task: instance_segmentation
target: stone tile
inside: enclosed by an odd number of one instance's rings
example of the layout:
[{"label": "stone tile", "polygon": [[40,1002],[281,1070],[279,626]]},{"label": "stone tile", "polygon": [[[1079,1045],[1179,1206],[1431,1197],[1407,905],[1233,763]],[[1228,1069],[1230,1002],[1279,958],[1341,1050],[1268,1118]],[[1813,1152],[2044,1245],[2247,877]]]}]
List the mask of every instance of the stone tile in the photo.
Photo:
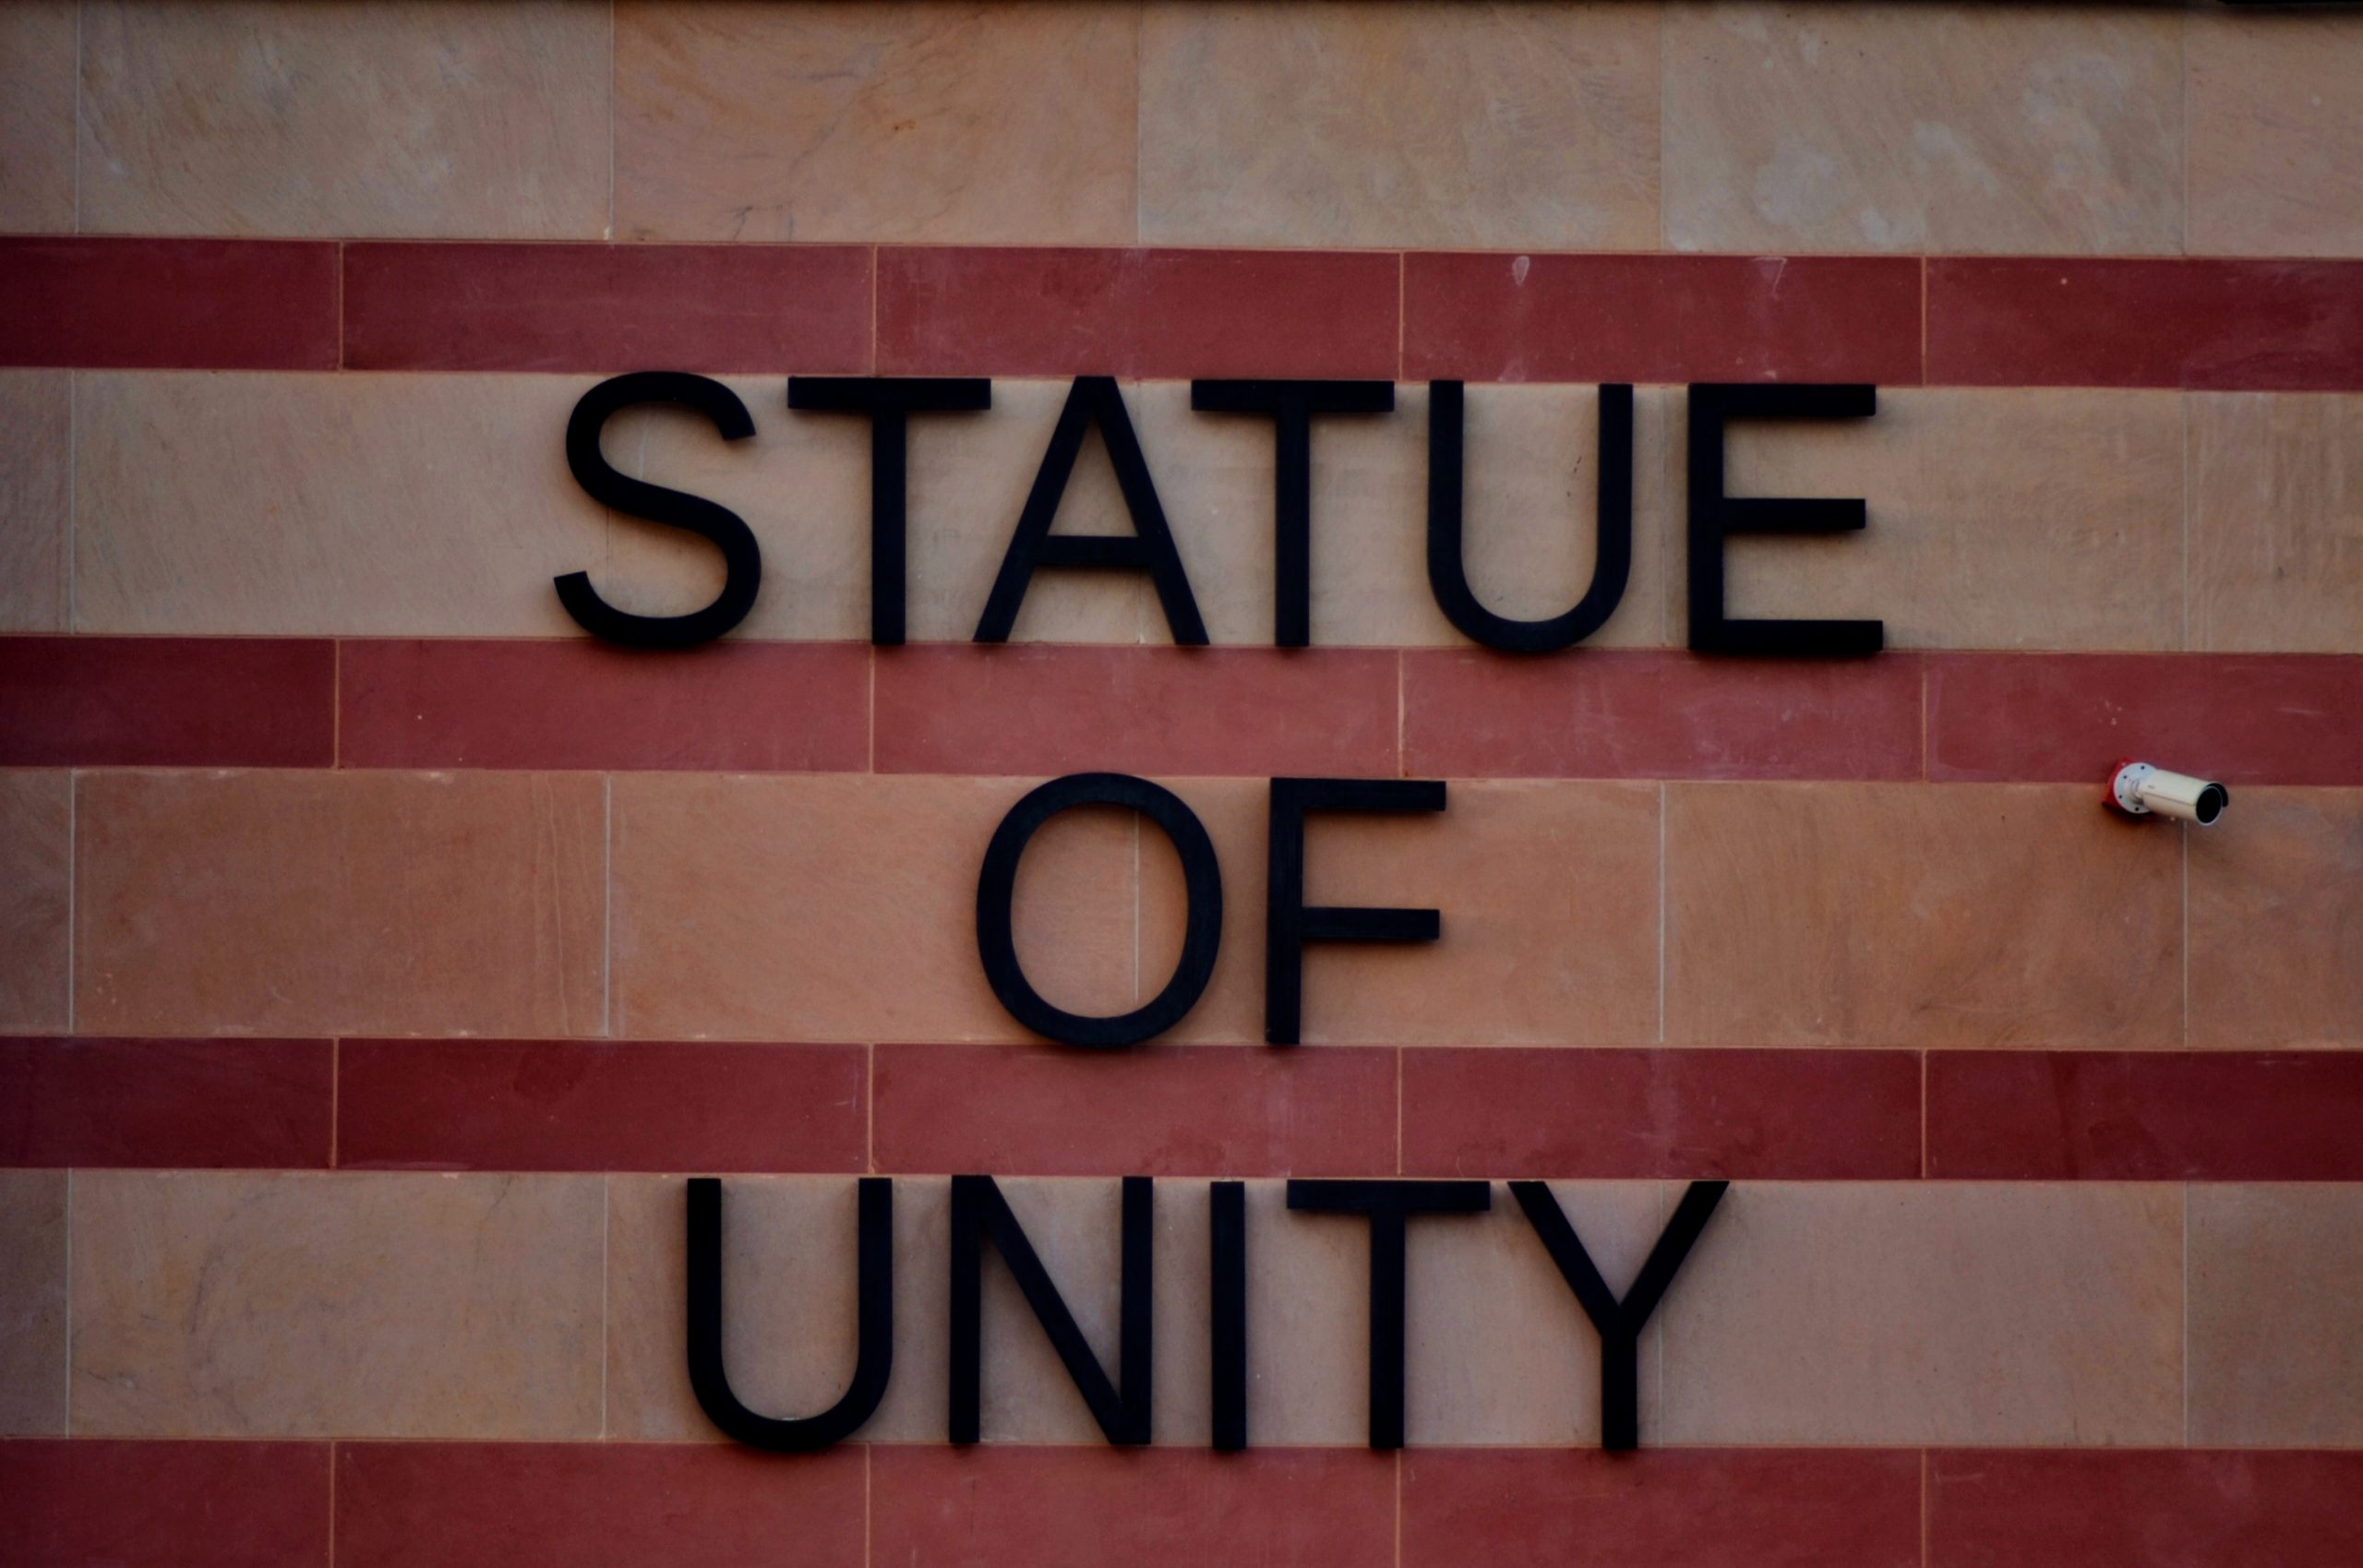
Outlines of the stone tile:
[{"label": "stone tile", "polygon": [[2341,15],[2201,12],[2187,17],[2184,42],[2189,97],[2189,248],[2198,254],[2363,256],[2363,117],[2355,114],[2354,85],[2363,75],[2363,30]]},{"label": "stone tile", "polygon": [[78,6],[69,0],[27,0],[0,10],[0,141],[10,152],[0,166],[0,233],[70,232],[75,225],[75,137]]},{"label": "stone tile", "polygon": [[0,949],[11,956],[0,968],[0,1030],[30,1032],[60,1031],[70,1027],[71,871],[74,829],[69,775],[66,772],[0,771]]},{"label": "stone tile", "polygon": [[[2183,481],[2181,410],[2175,395],[2150,391],[1881,389],[1875,416],[1860,421],[1733,422],[1726,428],[1727,495],[1863,497],[1868,508],[1867,530],[1822,537],[1775,536],[1734,541],[1727,549],[1726,613],[1735,616],[1881,618],[1889,647],[2155,650],[2180,646]],[[1687,420],[1677,394],[1668,447],[1675,516],[1686,504]],[[1673,581],[1668,615],[1675,640],[1686,638],[1685,590]]]},{"label": "stone tile", "polygon": [[1366,4],[1285,10],[1231,5],[1148,7],[1143,18],[1140,58],[1141,221],[1144,240],[1190,244],[1542,246],[1567,249],[1647,249],[1658,244],[1659,21],[1655,6],[1401,6]]},{"label": "stone tile", "polygon": [[1933,256],[1925,262],[1926,381],[1936,385],[2181,388],[2194,390],[2346,391],[2363,385],[2363,260],[2293,258],[1983,257]]},{"label": "stone tile", "polygon": [[0,1435],[63,1434],[66,1430],[67,1172],[54,1170],[0,1170]]},{"label": "stone tile", "polygon": [[494,773],[97,772],[81,775],[77,808],[77,1024],[93,1033],[562,1035],[603,1033],[604,787],[598,776]]},{"label": "stone tile", "polygon": [[871,1455],[872,1561],[921,1568],[1099,1568],[1110,1563],[1156,1563],[1161,1568],[1224,1568],[1241,1563],[1288,1563],[1296,1568],[1385,1568],[1394,1562],[1396,1457],[1366,1451],[1217,1453],[1177,1448],[1122,1453],[1096,1447],[959,1450],[942,1446],[882,1449]]},{"label": "stone tile", "polygon": [[1924,1535],[1929,1568],[2088,1568],[2098,1563],[2140,1563],[2149,1568],[2340,1568],[2363,1556],[2363,1454],[2319,1451],[2086,1450],[1933,1454],[1927,1456]]},{"label": "stone tile", "polygon": [[594,1437],[599,1430],[603,1191],[597,1177],[221,1174],[94,1171],[77,1173],[72,1263],[74,1423],[78,1435],[526,1439]]},{"label": "stone tile", "polygon": [[[618,776],[613,783],[613,1031],[620,1035],[858,1041],[1027,1038],[992,996],[978,957],[974,904],[978,867],[993,831],[1027,787],[1017,780],[833,775],[754,777],[704,774]],[[1115,1013],[1135,1006],[1134,824],[1128,813],[1086,809],[1062,814],[1036,835],[1022,863],[1014,893],[1017,948],[1031,982],[1051,1002],[1074,1011]]]},{"label": "stone tile", "polygon": [[0,448],[0,632],[64,631],[68,626],[66,531],[71,485],[68,376],[55,371],[0,370],[0,424],[10,435]]},{"label": "stone tile", "polygon": [[2201,650],[2363,652],[2363,395],[2194,395],[2188,400],[2190,476],[2189,647]]},{"label": "stone tile", "polygon": [[606,7],[585,0],[542,0],[509,6],[399,6],[359,10],[257,0],[203,11],[145,0],[105,0],[85,6],[81,42],[80,221],[84,232],[482,238],[601,238],[608,221],[609,37]]},{"label": "stone tile", "polygon": [[[1307,1044],[1618,1044],[1655,1037],[1658,1021],[1658,789],[1651,785],[1520,782],[1452,783],[1443,814],[1314,815],[1307,831],[1307,898],[1313,903],[1438,908],[1443,936],[1436,944],[1308,944],[1303,966],[1302,1040]],[[1262,781],[1189,781],[1175,787],[1200,816],[1217,847],[1224,876],[1224,932],[1215,976],[1199,1005],[1173,1032],[1177,1039],[1259,1043],[1264,1037],[1264,951],[1268,785]],[[1180,952],[1182,904],[1179,863],[1159,836],[1144,837],[1140,970],[1161,982]]]},{"label": "stone tile", "polygon": [[2237,792],[2237,810],[2214,830],[2189,834],[2189,1041],[2194,1046],[2259,1048],[2363,1044],[2363,791],[2246,788]]},{"label": "stone tile", "polygon": [[1742,1183],[1729,1192],[1664,1302],[1666,1379],[1661,1440],[1669,1443],[2105,1445],[2160,1446],[2180,1442],[2182,1416],[2182,1192],[2176,1185]]},{"label": "stone tile", "polygon": [[1853,1568],[1922,1568],[1921,1456],[1915,1453],[1853,1450],[1667,1449],[1646,1445],[1638,1454],[1558,1447],[1402,1454],[1399,1562],[1403,1568],[1444,1568],[1477,1561],[1500,1568],[1635,1568],[1678,1562],[1685,1568],[1759,1568],[1844,1563]]},{"label": "stone tile", "polygon": [[54,1439],[0,1443],[0,1484],[7,1487],[12,1506],[0,1516],[0,1555],[14,1562],[105,1564],[164,1562],[181,1568],[312,1568],[330,1561],[332,1495],[330,1443],[210,1441],[97,1442]]},{"label": "stone tile", "polygon": [[[1406,1439],[1411,1444],[1597,1445],[1600,1436],[1599,1336],[1506,1186],[1494,1184],[1492,1209],[1481,1215],[1414,1220],[1408,1239]],[[1658,1237],[1661,1219],[1658,1182],[1553,1183],[1553,1193],[1611,1287],[1621,1295],[1637,1274]],[[1655,1440],[1662,1365],[1661,1321],[1654,1318],[1642,1337],[1640,1420],[1644,1442]]]},{"label": "stone tile", "polygon": [[788,1458],[751,1448],[587,1442],[495,1444],[353,1443],[336,1448],[334,1562],[345,1568],[403,1568],[426,1561],[450,1568],[508,1568],[522,1562],[564,1562],[571,1568],[637,1568],[653,1562],[759,1562],[788,1558],[801,1568],[863,1568],[866,1559],[868,1454],[858,1446]]},{"label": "stone tile", "polygon": [[2181,16],[2177,8],[2096,9],[1945,4],[1895,7],[1751,3],[1711,7],[1671,6],[1665,13],[1664,240],[1674,249],[2138,254],[2179,252],[2183,237]]},{"label": "stone tile", "polygon": [[[510,376],[81,374],[77,379],[76,629],[145,633],[411,635],[580,635],[550,587],[555,574],[586,569],[605,586],[609,523],[568,474],[562,446],[567,415],[588,384],[581,377]],[[659,532],[654,525],[622,522],[615,530]]]},{"label": "stone tile", "polygon": [[2353,1448],[2363,1442],[2363,1188],[2344,1184],[2249,1186],[2201,1184],[2189,1191],[2189,1387],[2188,1442],[2207,1447]]},{"label": "stone tile", "polygon": [[1674,784],[1668,787],[1665,846],[1666,1040],[1689,1045],[2076,1046],[2173,1047],[2182,1033],[2181,848],[2177,836],[2111,818],[2089,788],[2036,785]]},{"label": "stone tile", "polygon": [[325,1039],[122,1039],[85,1036],[0,1038],[0,1164],[21,1167],[205,1168],[324,1168],[330,1166],[336,1118],[336,1042]]},{"label": "stone tile", "polygon": [[999,1046],[882,1044],[872,1048],[875,1108],[870,1121],[870,1168],[893,1172],[989,1171],[998,1175],[1098,1176],[1112,1172],[1185,1178],[1305,1175],[1377,1176],[1397,1169],[1396,1052],[1336,1047],[1315,1051],[1241,1050],[1225,1047],[1144,1047],[1117,1052],[1052,1045]]},{"label": "stone tile", "polygon": [[1134,238],[1135,6],[1104,4],[994,6],[869,4],[786,10],[744,4],[690,8],[629,0],[616,8],[615,217],[622,238],[1112,244]]}]

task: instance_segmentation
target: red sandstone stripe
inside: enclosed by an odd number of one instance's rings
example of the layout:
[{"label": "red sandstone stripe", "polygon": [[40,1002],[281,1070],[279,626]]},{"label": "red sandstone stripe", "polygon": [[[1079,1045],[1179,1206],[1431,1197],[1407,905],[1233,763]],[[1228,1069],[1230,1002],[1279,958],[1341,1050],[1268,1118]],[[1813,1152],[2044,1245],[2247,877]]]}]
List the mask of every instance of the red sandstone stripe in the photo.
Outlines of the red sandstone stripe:
[{"label": "red sandstone stripe", "polygon": [[1131,648],[947,644],[880,651],[876,675],[876,766],[878,771],[1037,774],[1106,769],[1149,774],[1397,774],[1397,654],[1387,651]]},{"label": "red sandstone stripe", "polygon": [[21,365],[240,369],[331,369],[339,363],[336,250],[332,243],[275,241],[54,237],[0,240],[0,364]]},{"label": "red sandstone stripe", "polygon": [[1398,259],[1394,254],[1249,250],[882,247],[878,254],[877,360],[881,374],[1049,375],[1098,374],[1146,377],[1264,377],[1393,378],[1397,365]]},{"label": "red sandstone stripe", "polygon": [[1921,263],[1915,257],[1456,254],[1429,252],[1405,257],[1403,365],[1406,377],[1519,382],[1864,381],[1895,386],[1921,381]]},{"label": "red sandstone stripe", "polygon": [[171,1564],[173,1568],[325,1568],[330,1557],[330,1445],[311,1442],[134,1442],[78,1439],[0,1441],[0,1561],[30,1568],[121,1568],[125,1565]]},{"label": "red sandstone stripe", "polygon": [[2065,385],[2300,390],[2363,388],[2363,260],[2089,259],[1945,257],[1928,261],[1927,378],[1931,383],[2011,386]]},{"label": "red sandstone stripe", "polygon": [[322,1039],[146,1039],[28,1037],[0,1040],[0,1167],[324,1168],[330,1162],[332,1113],[331,1047]]},{"label": "red sandstone stripe", "polygon": [[1920,1063],[1915,1053],[1886,1050],[1451,1047],[1404,1051],[1402,1167],[1408,1174],[1485,1178],[1705,1178],[1850,1180],[1913,1179],[1920,1175]]},{"label": "red sandstone stripe", "polygon": [[1169,1568],[1394,1568],[1394,1457],[1367,1451],[1265,1448],[1231,1455],[1203,1449],[1148,1449],[981,1447],[965,1449],[883,1445],[872,1449],[871,1562],[901,1568],[1107,1568],[1126,1563]]},{"label": "red sandstone stripe", "polygon": [[2289,1451],[2044,1451],[1937,1452],[1930,1456],[1929,1568],[2338,1568],[2363,1562],[2363,1454]]},{"label": "red sandstone stripe", "polygon": [[2341,1052],[1932,1052],[1928,1060],[1927,1126],[1929,1176],[1960,1179],[2278,1180],[2363,1180],[2363,1055]]},{"label": "red sandstone stripe", "polygon": [[342,644],[340,761],[345,766],[773,771],[861,771],[867,764],[870,652],[864,644],[726,641],[680,652],[620,649],[586,639],[570,640],[354,640]]},{"label": "red sandstone stripe", "polygon": [[354,1167],[426,1169],[850,1172],[863,1170],[867,1157],[866,1057],[861,1046],[638,1041],[633,1042],[346,1039],[338,1045],[338,1164]]},{"label": "red sandstone stripe", "polygon": [[1403,681],[1404,768],[1413,776],[1654,778],[1904,779],[1921,772],[1921,676],[1916,658],[1900,653],[1856,661],[1731,661],[1655,651],[1580,651],[1553,658],[1518,658],[1480,651],[1406,651]]},{"label": "red sandstone stripe", "polygon": [[0,765],[326,766],[332,759],[334,724],[334,648],[326,640],[210,638],[26,637],[0,638]]},{"label": "red sandstone stripe", "polygon": [[867,246],[732,245],[405,244],[349,244],[344,257],[345,364],[365,369],[612,372],[659,368],[710,372],[863,372],[870,365],[870,255]]},{"label": "red sandstone stripe", "polygon": [[875,1059],[875,1152],[878,1169],[890,1172],[1101,1176],[1112,1173],[1170,1176],[1385,1175],[1396,1169],[1396,1052],[1385,1049],[1328,1047],[1289,1051],[1237,1047],[1158,1047],[1121,1053],[1033,1046],[880,1045]]},{"label": "red sandstone stripe", "polygon": [[1648,1449],[1621,1454],[1571,1450],[1414,1450],[1403,1455],[1400,1568],[1918,1568],[1921,1562],[1920,1456],[1913,1452]]},{"label": "red sandstone stripe", "polygon": [[661,1563],[734,1564],[794,1563],[799,1568],[860,1568],[864,1558],[864,1456],[858,1447],[786,1457],[724,1444],[510,1443],[345,1443],[336,1454],[335,1533],[336,1568],[643,1568]]},{"label": "red sandstone stripe", "polygon": [[2337,655],[2033,654],[1928,655],[1928,775],[1942,781],[2087,781],[2098,788],[2118,759],[2131,757],[2202,769],[2224,781],[2333,785],[2363,784],[2363,659]]}]

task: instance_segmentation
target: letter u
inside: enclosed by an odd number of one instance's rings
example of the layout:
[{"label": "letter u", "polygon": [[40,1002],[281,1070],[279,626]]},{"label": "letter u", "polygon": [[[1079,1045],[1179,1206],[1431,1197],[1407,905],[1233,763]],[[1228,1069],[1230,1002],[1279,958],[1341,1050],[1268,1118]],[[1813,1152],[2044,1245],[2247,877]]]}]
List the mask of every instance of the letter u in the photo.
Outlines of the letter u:
[{"label": "letter u", "polygon": [[698,1177],[688,1183],[687,1353],[690,1377],[699,1405],[714,1425],[737,1442],[772,1450],[801,1452],[822,1449],[854,1433],[879,1406],[891,1375],[894,1335],[892,1178],[861,1178],[858,1186],[858,1356],[850,1385],[843,1396],[826,1411],[806,1418],[769,1418],[750,1410],[731,1390],[724,1358],[721,1180]]}]

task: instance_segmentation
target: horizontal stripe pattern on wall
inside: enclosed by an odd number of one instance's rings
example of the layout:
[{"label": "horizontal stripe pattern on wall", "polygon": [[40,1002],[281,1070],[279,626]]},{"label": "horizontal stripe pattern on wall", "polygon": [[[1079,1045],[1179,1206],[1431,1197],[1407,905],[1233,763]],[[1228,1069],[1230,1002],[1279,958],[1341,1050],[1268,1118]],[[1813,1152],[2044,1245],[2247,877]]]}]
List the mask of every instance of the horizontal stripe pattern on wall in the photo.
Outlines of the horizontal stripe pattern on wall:
[{"label": "horizontal stripe pattern on wall", "polygon": [[1483,652],[927,645],[875,650],[855,643],[726,641],[691,652],[655,653],[576,640],[216,639],[0,636],[0,766],[566,770],[1045,775],[1094,769],[1183,775],[1395,775],[1457,778],[1902,780],[2101,783],[2123,757],[2204,758],[2225,784],[2363,786],[2363,731],[2324,720],[2363,708],[2363,660],[2314,656],[1895,652],[1855,663],[1756,661],[1604,649],[1537,661]]},{"label": "horizontal stripe pattern on wall", "polygon": [[[51,1170],[0,1171],[11,1294],[29,1309],[11,1337],[0,1431],[90,1438],[724,1442],[688,1385],[682,1311],[684,1178],[674,1175],[86,1169]],[[2363,1403],[2341,1371],[2355,1352],[2351,1301],[2363,1215],[2356,1184],[1913,1180],[1734,1182],[1641,1341],[1641,1430],[1658,1445],[2354,1448],[2363,1437]],[[1408,1247],[1407,1439],[1415,1447],[1597,1445],[1599,1344],[1518,1205],[1496,1185],[1486,1211],[1415,1223]],[[738,1175],[725,1179],[724,1265],[732,1294],[734,1384],[755,1409],[821,1409],[840,1393],[852,1354],[856,1181],[842,1175]],[[1364,1230],[1352,1220],[1289,1210],[1280,1179],[1245,1179],[1253,1442],[1272,1450],[1362,1443],[1367,1432]],[[899,1174],[894,1182],[896,1313],[893,1382],[861,1436],[886,1443],[943,1443],[949,1335],[948,1179]],[[1156,1182],[1154,1441],[1173,1458],[1209,1441],[1208,1187],[1191,1178]],[[999,1178],[1005,1197],[1092,1345],[1113,1340],[1118,1300],[1117,1179]],[[1101,1433],[1003,1270],[984,1279],[986,1442],[1099,1445]],[[1678,1181],[1557,1179],[1550,1191],[1610,1281],[1632,1278],[1684,1191]]]},{"label": "horizontal stripe pattern on wall", "polygon": [[[96,1035],[290,1034],[988,1041],[1025,1037],[988,990],[975,953],[974,903],[982,848],[1026,787],[1022,779],[939,775],[104,770],[0,772],[9,866],[7,1030],[60,1032],[70,1026]],[[2093,785],[1479,780],[1455,782],[1440,816],[1325,820],[1311,833],[1316,898],[1442,908],[1445,940],[1412,952],[1317,946],[1307,960],[1307,1039],[1344,1044],[1822,1046],[2259,1048],[2357,1043],[2363,1022],[2349,949],[2363,822],[2356,790],[2241,785],[2232,825],[2185,840],[2171,825],[2112,820]],[[1014,896],[1018,950],[1034,985],[1072,1010],[1122,1012],[1157,991],[1179,950],[1183,890],[1163,837],[1117,812],[1076,811],[1037,834]],[[1253,777],[1167,780],[1207,828],[1226,882],[1222,949],[1205,996],[1171,1034],[1178,1043],[1259,1040],[1268,784]]]},{"label": "horizontal stripe pattern on wall", "polygon": [[[351,1443],[92,1442],[0,1445],[0,1476],[29,1503],[0,1526],[0,1544],[28,1562],[142,1561],[160,1548],[196,1568],[326,1568],[332,1518],[340,1565],[406,1562],[426,1547],[450,1564],[637,1564],[657,1550],[740,1551],[760,1562],[784,1538],[814,1568],[860,1568],[864,1524],[915,1568],[1095,1568],[1116,1553],[1209,1568],[1277,1549],[1311,1568],[1386,1568],[1396,1562],[1398,1504],[1403,1563],[1445,1568],[1479,1542],[1501,1563],[1644,1568],[1678,1546],[1685,1568],[1839,1561],[1877,1568],[2069,1568],[2120,1560],[2165,1568],[2342,1568],[2363,1550],[2362,1460],[2350,1454],[2132,1451],[2106,1454],[1879,1450],[1831,1453],[1653,1450],[1629,1456],[1496,1450],[1406,1458],[1330,1451],[1138,1455],[1046,1448],[940,1453],[891,1446],[786,1462],[711,1446]],[[184,1521],[200,1508],[210,1522],[205,1539],[187,1540]]]},{"label": "horizontal stripe pattern on wall", "polygon": [[1117,1056],[1032,1044],[798,1044],[756,1041],[111,1038],[0,1036],[0,1167],[951,1173],[1086,1178],[1117,1171],[1180,1178],[1397,1175],[1510,1179],[2363,1181],[2363,1154],[2346,1133],[2363,1109],[2363,1062],[2345,1051],[2004,1051],[1622,1047],[1158,1046]]},{"label": "horizontal stripe pattern on wall", "polygon": [[[263,10],[229,42],[189,23],[181,6],[133,2],[85,18],[55,2],[9,6],[12,169],[0,192],[0,227],[17,231],[522,240],[869,241],[971,244],[1186,244],[1803,251],[2341,256],[2363,251],[2349,194],[2355,131],[2341,97],[2363,56],[2347,19],[2186,7],[1789,7],[1751,0],[1715,6],[1313,7],[1267,16],[1151,3],[1058,6],[984,18],[932,6],[852,12],[559,4],[523,12],[485,3],[364,16]],[[258,102],[264,71],[319,86],[293,101]],[[379,104],[404,115],[404,138],[372,136]]]},{"label": "horizontal stripe pattern on wall", "polygon": [[[35,633],[579,638],[550,581],[580,569],[620,609],[669,614],[709,603],[720,579],[715,552],[686,534],[606,513],[568,474],[562,434],[588,380],[566,376],[350,373],[336,376],[0,371],[0,405],[23,434],[0,455],[7,549],[23,568],[0,581],[0,628]],[[1733,616],[1878,617],[1891,649],[2362,653],[2362,503],[2342,460],[2363,437],[2363,396],[1905,387],[1884,389],[1870,421],[1733,425],[1726,440],[1731,494],[1864,497],[1870,526],[1841,539],[1734,543],[1726,597]],[[620,473],[712,498],[747,521],[769,569],[738,640],[864,640],[870,630],[870,434],[862,419],[788,412],[780,377],[731,378],[757,433],[729,443],[678,411],[628,410],[609,423],[606,449]],[[1313,440],[1310,630],[1315,647],[1471,647],[1437,606],[1426,570],[1427,389],[1403,385],[1391,415],[1320,420]],[[1591,581],[1598,395],[1589,387],[1494,386],[1468,392],[1465,571],[1486,609],[1525,619],[1563,614]],[[918,642],[971,639],[1069,391],[1066,382],[999,381],[991,412],[917,418],[909,440],[907,634]],[[1275,626],[1270,422],[1193,413],[1186,383],[1147,380],[1122,389],[1202,617],[1216,646],[1271,646]],[[1687,414],[1681,388],[1641,387],[1635,395],[1633,567],[1619,605],[1585,648],[1685,644]],[[1048,572],[1026,594],[1012,640],[1164,644],[1174,632],[1138,574]],[[1058,513],[1061,532],[1124,533],[1131,525],[1112,467],[1095,442],[1084,450]]]},{"label": "horizontal stripe pattern on wall", "polygon": [[0,365],[204,369],[617,372],[651,367],[734,373],[1042,376],[1356,377],[1517,382],[1829,380],[1942,385],[2137,387],[2223,390],[2363,389],[2363,260],[1350,251],[1018,246],[526,245],[9,236],[0,239],[0,267],[22,283],[0,302]]}]

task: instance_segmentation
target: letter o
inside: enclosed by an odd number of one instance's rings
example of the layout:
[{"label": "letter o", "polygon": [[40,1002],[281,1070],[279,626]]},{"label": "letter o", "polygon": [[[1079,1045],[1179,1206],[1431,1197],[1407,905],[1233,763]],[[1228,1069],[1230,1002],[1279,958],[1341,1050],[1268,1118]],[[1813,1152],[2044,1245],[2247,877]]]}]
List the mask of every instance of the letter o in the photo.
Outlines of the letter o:
[{"label": "letter o", "polygon": [[[1212,976],[1219,943],[1223,903],[1219,868],[1210,839],[1189,807],[1170,790],[1133,775],[1098,772],[1065,775],[1035,788],[1012,808],[994,832],[983,860],[977,894],[977,929],[980,958],[989,982],[1004,1009],[1024,1026],[1061,1043],[1097,1048],[1120,1048],[1146,1041],[1173,1026],[1194,1006]],[[1164,831],[1182,859],[1187,912],[1182,952],[1173,974],[1157,996],[1131,1012],[1103,1016],[1074,1013],[1051,1004],[1031,986],[1017,959],[1012,916],[1014,881],[1020,859],[1033,836],[1053,815],[1084,805],[1118,805],[1149,818]]]}]

